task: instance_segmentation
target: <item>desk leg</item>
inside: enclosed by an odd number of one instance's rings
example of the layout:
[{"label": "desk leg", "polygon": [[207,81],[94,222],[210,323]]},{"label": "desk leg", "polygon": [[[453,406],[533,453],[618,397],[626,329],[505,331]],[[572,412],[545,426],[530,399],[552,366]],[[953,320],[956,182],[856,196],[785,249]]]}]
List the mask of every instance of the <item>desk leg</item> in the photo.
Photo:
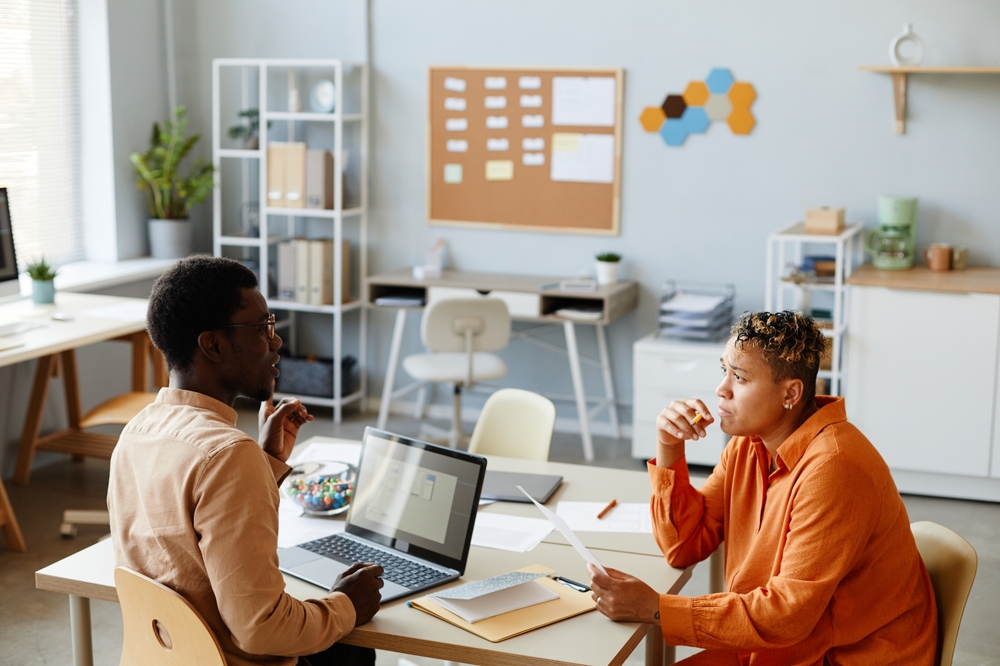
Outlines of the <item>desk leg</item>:
[{"label": "desk leg", "polygon": [[709,559],[710,570],[709,593],[720,593],[725,591],[725,543],[723,542],[718,546],[717,550],[713,552]]},{"label": "desk leg", "polygon": [[28,483],[35,450],[35,442],[38,437],[50,380],[58,354],[38,358],[37,366],[27,413],[25,418],[13,480],[14,485],[24,485]]},{"label": "desk leg", "polygon": [[676,651],[674,646],[670,646],[665,644],[662,634],[658,628],[652,627],[647,634],[645,641],[645,666],[669,666],[675,663],[676,655]]},{"label": "desk leg", "polygon": [[381,400],[377,425],[378,429],[384,430],[388,419],[394,384],[395,374],[398,363],[407,312],[403,307],[397,311],[389,359]]},{"label": "desk leg", "polygon": [[93,657],[90,598],[69,594],[69,598],[72,639],[73,662],[74,666],[93,666]]},{"label": "desk leg", "polygon": [[15,552],[26,552],[26,545],[15,515],[2,481],[0,481],[0,522],[6,543],[8,549]]},{"label": "desk leg", "polygon": [[564,328],[567,350],[569,358],[571,375],[573,383],[585,460],[589,462],[593,461],[594,457],[589,425],[586,397],[582,377],[574,323],[570,321],[564,321]]},{"label": "desk leg", "polygon": [[609,401],[609,416],[615,439],[621,439],[621,433],[619,423],[609,355],[608,353],[605,330],[605,325],[597,323],[595,327],[598,345],[603,378],[606,396]]}]

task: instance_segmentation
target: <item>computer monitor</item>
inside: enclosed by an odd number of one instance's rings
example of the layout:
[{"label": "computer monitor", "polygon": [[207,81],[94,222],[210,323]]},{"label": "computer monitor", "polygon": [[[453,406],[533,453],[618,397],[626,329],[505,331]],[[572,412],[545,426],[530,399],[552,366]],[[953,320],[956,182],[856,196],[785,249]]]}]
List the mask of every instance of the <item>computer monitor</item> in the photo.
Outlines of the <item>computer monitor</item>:
[{"label": "computer monitor", "polygon": [[9,209],[7,189],[0,187],[0,299],[20,294],[19,277]]}]

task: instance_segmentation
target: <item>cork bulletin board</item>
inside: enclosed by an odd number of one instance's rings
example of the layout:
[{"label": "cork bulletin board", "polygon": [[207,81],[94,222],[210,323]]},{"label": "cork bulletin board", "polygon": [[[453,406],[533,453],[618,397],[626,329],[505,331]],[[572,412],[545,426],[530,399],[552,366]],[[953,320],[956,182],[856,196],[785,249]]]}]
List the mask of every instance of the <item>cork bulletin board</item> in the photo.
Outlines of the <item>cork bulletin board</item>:
[{"label": "cork bulletin board", "polygon": [[619,234],[623,77],[622,68],[533,68],[441,66],[428,69],[428,223],[519,230],[607,235]]}]

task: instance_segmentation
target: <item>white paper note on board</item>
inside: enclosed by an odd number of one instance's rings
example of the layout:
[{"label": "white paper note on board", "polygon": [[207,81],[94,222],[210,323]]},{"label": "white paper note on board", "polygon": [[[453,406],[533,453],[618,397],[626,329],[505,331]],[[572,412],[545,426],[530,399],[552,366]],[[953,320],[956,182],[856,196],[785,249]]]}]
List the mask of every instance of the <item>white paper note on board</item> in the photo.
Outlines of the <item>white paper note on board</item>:
[{"label": "white paper note on board", "polygon": [[545,144],[544,138],[524,138],[522,141],[522,149],[526,151],[539,151],[544,150]]},{"label": "white paper note on board", "polygon": [[466,118],[448,118],[446,121],[446,131],[465,131],[468,127],[468,122]]},{"label": "white paper note on board", "polygon": [[509,148],[509,141],[505,138],[491,138],[487,140],[487,150],[492,151],[507,151]]},{"label": "white paper note on board", "polygon": [[466,111],[466,101],[464,98],[446,97],[444,103],[445,109],[451,111]]},{"label": "white paper note on board", "polygon": [[501,90],[506,88],[506,78],[502,76],[498,76],[494,77],[485,77],[485,88],[489,90]]},{"label": "white paper note on board", "polygon": [[554,77],[552,99],[552,125],[591,126],[614,126],[616,111],[616,79],[612,77]]},{"label": "white paper note on board", "polygon": [[506,129],[508,126],[508,116],[487,116],[486,121],[486,127],[489,129]]},{"label": "white paper note on board", "polygon": [[610,134],[553,134],[553,141],[551,167],[551,180],[558,181],[604,183],[612,183],[614,178],[615,150],[614,136]]},{"label": "white paper note on board", "polygon": [[536,90],[541,88],[541,78],[537,76],[521,76],[519,79],[519,88],[531,90]]},{"label": "white paper note on board", "polygon": [[513,180],[514,164],[512,160],[491,160],[486,162],[486,180],[490,181],[501,180]]},{"label": "white paper note on board", "polygon": [[466,84],[465,80],[453,77],[446,77],[444,83],[444,89],[455,92],[464,92],[466,89]]},{"label": "white paper note on board", "polygon": [[506,108],[507,102],[505,96],[487,96],[485,99],[485,108],[490,109],[501,109]]},{"label": "white paper note on board", "polygon": [[467,152],[468,148],[468,142],[465,140],[448,140],[446,145],[446,149],[450,152]]},{"label": "white paper note on board", "polygon": [[525,94],[520,96],[520,106],[526,108],[540,108],[542,105],[542,95],[529,95]]},{"label": "white paper note on board", "polygon": [[524,166],[544,166],[545,160],[545,153],[524,153],[522,159]]},{"label": "white paper note on board", "polygon": [[444,164],[444,182],[450,184],[458,184],[462,182],[463,168],[461,164]]},{"label": "white paper note on board", "polygon": [[522,126],[526,128],[539,128],[544,126],[544,116],[540,114],[536,115],[526,115],[522,116]]}]

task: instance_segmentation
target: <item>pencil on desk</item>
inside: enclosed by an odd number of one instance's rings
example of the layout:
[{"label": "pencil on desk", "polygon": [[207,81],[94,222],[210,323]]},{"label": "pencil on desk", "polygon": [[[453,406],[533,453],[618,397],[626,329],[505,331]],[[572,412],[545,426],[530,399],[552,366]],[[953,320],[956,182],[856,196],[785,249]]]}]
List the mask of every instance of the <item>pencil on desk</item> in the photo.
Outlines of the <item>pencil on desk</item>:
[{"label": "pencil on desk", "polygon": [[696,412],[696,416],[694,418],[691,423],[691,425],[695,425],[699,423],[704,417],[702,413],[700,412]]},{"label": "pencil on desk", "polygon": [[617,503],[617,499],[612,499],[599,513],[597,516],[598,519],[602,519],[615,507]]}]

